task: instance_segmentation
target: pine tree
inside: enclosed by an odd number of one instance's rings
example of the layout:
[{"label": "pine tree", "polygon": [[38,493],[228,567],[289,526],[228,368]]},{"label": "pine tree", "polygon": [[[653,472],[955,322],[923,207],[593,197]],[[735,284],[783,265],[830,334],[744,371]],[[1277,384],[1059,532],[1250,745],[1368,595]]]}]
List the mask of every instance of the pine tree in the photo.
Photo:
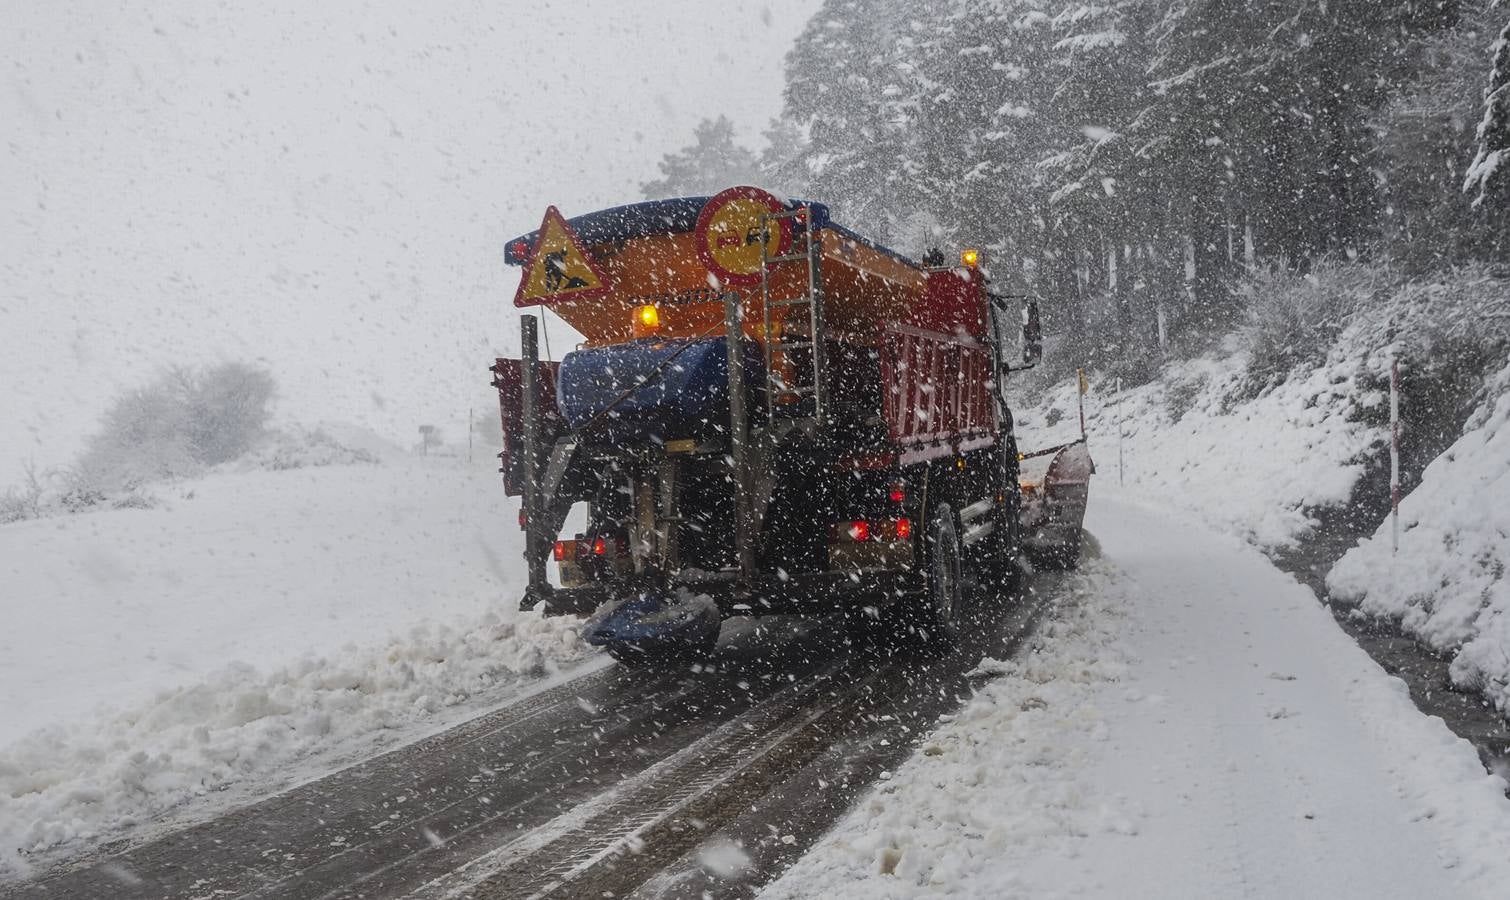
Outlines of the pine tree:
[{"label": "pine tree", "polygon": [[1494,62],[1485,98],[1483,118],[1477,129],[1477,151],[1468,171],[1464,189],[1475,193],[1473,204],[1485,217],[1496,245],[1502,247],[1510,237],[1506,232],[1510,230],[1510,22],[1508,22],[1494,46]]},{"label": "pine tree", "polygon": [[717,119],[705,119],[696,126],[694,143],[678,152],[667,155],[659,164],[662,179],[641,184],[642,194],[648,199],[709,195],[727,187],[748,183],[758,175],[758,168],[755,156],[750,150],[737,144],[733,132],[733,123],[721,114]]},{"label": "pine tree", "polygon": [[1449,200],[1462,189],[1464,174],[1476,154],[1475,127],[1483,117],[1485,47],[1504,25],[1504,17],[1488,9],[1465,10],[1461,26],[1430,37],[1413,49],[1416,73],[1369,123],[1376,145],[1377,174],[1381,191],[1380,228],[1384,251],[1412,273],[1454,264],[1486,250],[1470,202]]},{"label": "pine tree", "polygon": [[784,119],[806,136],[800,166],[804,192],[811,198],[829,203],[837,216],[848,221],[865,223],[869,234],[890,241],[917,207],[902,194],[910,186],[905,166],[913,140],[913,119],[902,100],[908,93],[903,83],[916,51],[910,32],[916,23],[930,20],[931,1],[920,3],[903,0],[827,0],[805,28],[787,58]]}]

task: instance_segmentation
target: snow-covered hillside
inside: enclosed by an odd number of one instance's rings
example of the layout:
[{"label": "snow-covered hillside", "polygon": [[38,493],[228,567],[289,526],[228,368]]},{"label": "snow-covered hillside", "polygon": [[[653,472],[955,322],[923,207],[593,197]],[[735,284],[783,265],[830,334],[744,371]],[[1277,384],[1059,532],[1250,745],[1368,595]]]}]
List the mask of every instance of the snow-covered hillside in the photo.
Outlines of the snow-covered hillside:
[{"label": "snow-covered hillside", "polygon": [[[1251,356],[1240,337],[1234,337],[1217,353],[1167,365],[1155,381],[1117,393],[1109,379],[1098,380],[1085,399],[1090,446],[1102,479],[1117,480],[1119,445],[1128,488],[1151,500],[1193,513],[1221,530],[1237,534],[1266,549],[1289,546],[1311,531],[1310,508],[1346,503],[1364,470],[1362,456],[1386,437],[1384,429],[1368,427],[1355,416],[1357,408],[1387,402],[1383,392],[1359,383],[1371,374],[1376,382],[1388,370],[1388,354],[1360,352],[1357,339],[1341,341],[1321,367],[1306,371],[1257,396],[1241,396]],[[1018,413],[1019,437],[1026,449],[1079,436],[1075,386],[1072,381],[1053,388],[1043,398],[1025,394]]]},{"label": "snow-covered hillside", "polygon": [[[1504,509],[1510,509],[1510,459],[1505,446],[1510,385],[1501,318],[1492,313],[1510,307],[1510,287],[1502,280],[1473,277],[1394,286],[1394,294],[1360,306],[1327,345],[1320,364],[1299,366],[1255,389],[1253,333],[1234,333],[1221,348],[1197,359],[1168,362],[1153,381],[1118,393],[1111,379],[1098,379],[1086,400],[1090,445],[1104,481],[1118,478],[1119,444],[1127,490],[1153,504],[1181,509],[1268,552],[1302,549],[1316,528],[1318,513],[1358,504],[1368,466],[1383,467],[1388,440],[1388,372],[1392,359],[1404,359],[1403,452],[1425,461],[1433,444],[1444,450],[1417,482],[1407,473],[1400,554],[1390,554],[1389,521],[1378,521],[1389,501],[1384,478],[1369,480],[1367,506],[1376,518],[1354,509],[1359,533],[1378,532],[1342,559],[1327,582],[1335,598],[1388,620],[1454,659],[1452,674],[1457,686],[1481,692],[1510,711],[1510,631],[1506,631],[1506,560],[1510,558]],[[1022,391],[1018,423],[1028,447],[1078,435],[1075,384],[1055,385],[1042,399]],[[1458,433],[1452,410],[1465,396],[1472,411]]]},{"label": "snow-covered hillside", "polygon": [[1451,674],[1456,685],[1486,694],[1503,711],[1510,715],[1510,585],[1505,568],[1510,564],[1510,371],[1508,367],[1491,380],[1485,402],[1469,421],[1462,437],[1425,470],[1420,487],[1401,502],[1399,552],[1392,552],[1392,522],[1382,522],[1376,534],[1348,552],[1327,577],[1329,590],[1340,600],[1357,603],[1368,613],[1393,619],[1437,649],[1454,654]]},{"label": "snow-covered hillside", "polygon": [[0,742],[0,869],[15,862],[14,848],[41,849],[147,820],[191,798],[241,783],[268,790],[292,777],[288,767],[317,754],[329,757],[410,736],[507,698],[525,684],[588,657],[571,619],[546,619],[516,611],[525,578],[519,560],[519,530],[490,458],[383,456],[379,462],[278,468],[307,458],[276,444],[267,454],[229,465],[203,479],[153,489],[156,508],[107,510],[0,525],[0,580],[4,580],[7,627],[0,634],[0,678],[7,699]]}]

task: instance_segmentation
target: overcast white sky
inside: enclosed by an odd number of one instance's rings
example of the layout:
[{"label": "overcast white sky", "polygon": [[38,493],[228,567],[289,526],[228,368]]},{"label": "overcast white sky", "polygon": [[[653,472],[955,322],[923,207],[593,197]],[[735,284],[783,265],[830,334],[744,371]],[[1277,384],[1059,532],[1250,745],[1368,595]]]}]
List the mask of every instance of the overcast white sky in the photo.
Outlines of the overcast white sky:
[{"label": "overcast white sky", "polygon": [[780,106],[782,58],[819,0],[713,4],[705,0],[387,3],[352,0],[260,0],[243,3],[0,0],[0,139],[0,488],[13,481],[26,457],[45,467],[67,462],[111,395],[168,363],[244,359],[265,361],[282,384],[281,411],[291,418],[353,420],[405,441],[422,420],[462,435],[468,405],[488,403],[487,369],[493,349],[515,350],[514,271],[501,265],[503,241],[535,227],[549,202],[571,215],[636,199],[662,155],[687,143],[699,118],[726,113],[751,145]]}]

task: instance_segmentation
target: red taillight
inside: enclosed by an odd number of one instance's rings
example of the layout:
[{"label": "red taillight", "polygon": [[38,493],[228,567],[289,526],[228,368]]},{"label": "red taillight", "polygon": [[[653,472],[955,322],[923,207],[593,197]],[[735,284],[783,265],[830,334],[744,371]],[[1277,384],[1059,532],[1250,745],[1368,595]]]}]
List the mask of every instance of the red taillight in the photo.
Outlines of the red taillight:
[{"label": "red taillight", "polygon": [[909,519],[905,518],[899,518],[895,524],[895,532],[897,540],[905,540],[910,539],[911,531],[911,524]]},{"label": "red taillight", "polygon": [[518,513],[518,523],[521,530],[527,529],[528,525],[528,510],[522,506]]},{"label": "red taillight", "polygon": [[512,250],[515,257],[522,263],[526,260],[529,252],[529,244],[523,240],[515,242],[512,246]]},{"label": "red taillight", "polygon": [[869,540],[871,535],[870,524],[866,521],[860,520],[850,522],[847,531],[851,540],[857,542],[865,542]]},{"label": "red taillight", "polygon": [[567,542],[563,541],[555,541],[553,548],[553,556],[556,562],[560,562],[566,560],[567,550]]},{"label": "red taillight", "polygon": [[606,541],[603,537],[599,537],[594,540],[592,547],[592,553],[596,556],[605,556],[607,552],[607,545]]},{"label": "red taillight", "polygon": [[896,503],[901,503],[905,501],[906,495],[904,484],[894,484],[890,486],[888,495],[891,502]]}]

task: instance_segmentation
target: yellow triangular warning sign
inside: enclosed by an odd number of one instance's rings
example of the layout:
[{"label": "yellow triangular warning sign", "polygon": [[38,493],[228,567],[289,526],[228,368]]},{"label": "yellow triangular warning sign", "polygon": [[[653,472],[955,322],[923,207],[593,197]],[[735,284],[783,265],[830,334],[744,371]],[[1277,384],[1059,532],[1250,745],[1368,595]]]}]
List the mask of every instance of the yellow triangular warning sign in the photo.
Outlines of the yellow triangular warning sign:
[{"label": "yellow triangular warning sign", "polygon": [[608,291],[610,287],[605,276],[592,261],[576,234],[555,207],[551,206],[547,210],[533,243],[514,301],[516,306],[523,307],[552,303],[564,299],[585,299]]}]

